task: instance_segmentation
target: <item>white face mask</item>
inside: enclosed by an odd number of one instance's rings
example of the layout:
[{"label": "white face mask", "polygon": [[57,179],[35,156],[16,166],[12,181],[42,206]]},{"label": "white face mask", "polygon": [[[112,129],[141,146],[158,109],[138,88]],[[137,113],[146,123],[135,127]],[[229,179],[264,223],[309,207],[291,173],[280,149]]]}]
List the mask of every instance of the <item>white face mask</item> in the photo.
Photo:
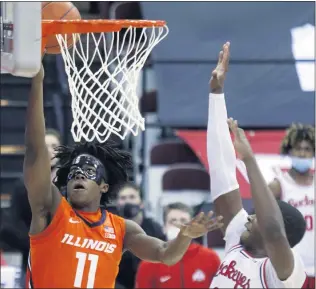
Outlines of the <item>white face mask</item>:
[{"label": "white face mask", "polygon": [[176,227],[172,226],[166,231],[166,236],[168,241],[175,239],[178,235],[180,231],[180,229]]}]

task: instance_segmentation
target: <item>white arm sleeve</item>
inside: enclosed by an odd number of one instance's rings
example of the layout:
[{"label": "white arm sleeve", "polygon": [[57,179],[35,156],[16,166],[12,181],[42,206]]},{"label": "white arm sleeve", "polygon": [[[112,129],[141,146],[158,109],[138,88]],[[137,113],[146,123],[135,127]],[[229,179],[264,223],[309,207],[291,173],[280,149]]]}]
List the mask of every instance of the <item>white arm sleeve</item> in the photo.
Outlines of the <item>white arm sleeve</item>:
[{"label": "white arm sleeve", "polygon": [[245,224],[247,223],[248,219],[248,213],[243,209],[242,208],[231,221],[228,225],[226,229],[224,238],[225,242],[225,254],[233,247],[239,244],[240,244],[240,239],[242,234],[246,229]]},{"label": "white arm sleeve", "polygon": [[212,201],[216,200],[219,196],[239,188],[239,186],[236,177],[236,157],[227,122],[227,112],[224,94],[209,94],[209,110],[207,134],[207,150],[209,169],[211,180],[211,193]]}]

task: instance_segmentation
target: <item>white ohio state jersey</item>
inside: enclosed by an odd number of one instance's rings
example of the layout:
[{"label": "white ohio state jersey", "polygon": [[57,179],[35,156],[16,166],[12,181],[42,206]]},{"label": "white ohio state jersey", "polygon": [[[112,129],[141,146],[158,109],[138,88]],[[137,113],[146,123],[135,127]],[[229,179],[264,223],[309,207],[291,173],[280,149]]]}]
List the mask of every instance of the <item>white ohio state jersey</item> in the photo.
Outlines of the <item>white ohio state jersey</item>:
[{"label": "white ohio state jersey", "polygon": [[278,277],[269,258],[255,258],[248,254],[240,244],[240,237],[244,230],[248,215],[245,210],[241,210],[234,218],[227,227],[225,237],[226,244],[225,249],[225,256],[218,270],[211,283],[210,288],[214,289],[225,288],[241,288],[245,289],[250,288],[301,288],[305,285],[306,277],[303,264],[299,255],[293,250],[294,262],[294,269],[291,276],[287,280],[281,281]]},{"label": "white ohio state jersey", "polygon": [[303,261],[307,275],[310,276],[315,276],[315,262],[314,258],[315,232],[314,213],[315,215],[314,200],[314,194],[315,190],[314,183],[309,186],[300,185],[296,183],[290,175],[286,172],[279,172],[276,177],[280,184],[281,188],[281,199],[286,202],[298,209],[304,217],[306,222],[306,231],[304,236],[300,243],[294,248],[300,255]]}]

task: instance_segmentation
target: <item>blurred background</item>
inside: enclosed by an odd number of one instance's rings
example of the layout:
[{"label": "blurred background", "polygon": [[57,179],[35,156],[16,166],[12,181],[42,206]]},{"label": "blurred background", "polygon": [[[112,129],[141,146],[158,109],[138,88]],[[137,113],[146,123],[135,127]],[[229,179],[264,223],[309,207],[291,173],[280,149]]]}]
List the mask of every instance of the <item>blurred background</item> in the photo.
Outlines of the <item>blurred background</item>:
[{"label": "blurred background", "polygon": [[[179,201],[192,208],[194,214],[211,209],[210,194],[210,184],[206,152],[206,132],[208,100],[208,83],[211,71],[216,66],[218,53],[225,41],[231,41],[231,53],[230,70],[225,85],[228,114],[236,119],[246,131],[264,174],[268,182],[273,181],[276,167],[287,170],[291,164],[288,159],[280,155],[280,146],[286,130],[293,122],[314,125],[315,121],[315,2],[99,2],[90,2],[73,2],[81,13],[83,19],[140,19],[165,20],[170,30],[169,35],[153,51],[143,69],[138,86],[141,112],[146,121],[146,130],[136,137],[130,135],[123,141],[113,138],[118,146],[131,152],[134,166],[130,173],[130,179],[137,187],[130,186],[130,193],[122,192],[126,187],[119,190],[121,201],[130,197],[136,205],[140,206],[144,218],[148,218],[155,227],[151,234],[165,238],[163,211],[165,206]],[[24,128],[27,99],[30,89],[30,79],[1,74],[1,201],[2,229],[1,238],[2,262],[22,268],[22,275],[26,262],[28,247],[27,232],[30,220],[25,190],[21,180],[24,148]],[[69,144],[73,142],[70,130],[72,120],[70,95],[62,57],[48,54],[44,59],[45,75],[44,85],[45,113],[47,132],[47,144],[51,150],[60,144]],[[222,257],[224,243],[219,232],[213,232],[197,242],[212,249]],[[249,187],[243,166],[237,172],[246,211],[253,210]],[[134,268],[129,285],[120,280],[118,287],[132,288],[138,264],[127,265],[127,269]],[[15,232],[2,230],[12,221],[13,215],[18,219]],[[117,204],[113,203],[112,211],[119,213]],[[92,64],[97,68],[100,63]],[[52,162],[53,174],[55,166]]]}]

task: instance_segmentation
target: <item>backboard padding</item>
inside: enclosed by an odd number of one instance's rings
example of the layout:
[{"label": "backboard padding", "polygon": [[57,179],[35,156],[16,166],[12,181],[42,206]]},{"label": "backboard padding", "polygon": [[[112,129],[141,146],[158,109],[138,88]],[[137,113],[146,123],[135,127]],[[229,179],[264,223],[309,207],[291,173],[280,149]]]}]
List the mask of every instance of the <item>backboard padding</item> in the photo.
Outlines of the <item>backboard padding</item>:
[{"label": "backboard padding", "polygon": [[0,26],[1,28],[1,73],[10,73],[17,76],[32,77],[39,71],[41,60],[41,2],[1,2]]}]

